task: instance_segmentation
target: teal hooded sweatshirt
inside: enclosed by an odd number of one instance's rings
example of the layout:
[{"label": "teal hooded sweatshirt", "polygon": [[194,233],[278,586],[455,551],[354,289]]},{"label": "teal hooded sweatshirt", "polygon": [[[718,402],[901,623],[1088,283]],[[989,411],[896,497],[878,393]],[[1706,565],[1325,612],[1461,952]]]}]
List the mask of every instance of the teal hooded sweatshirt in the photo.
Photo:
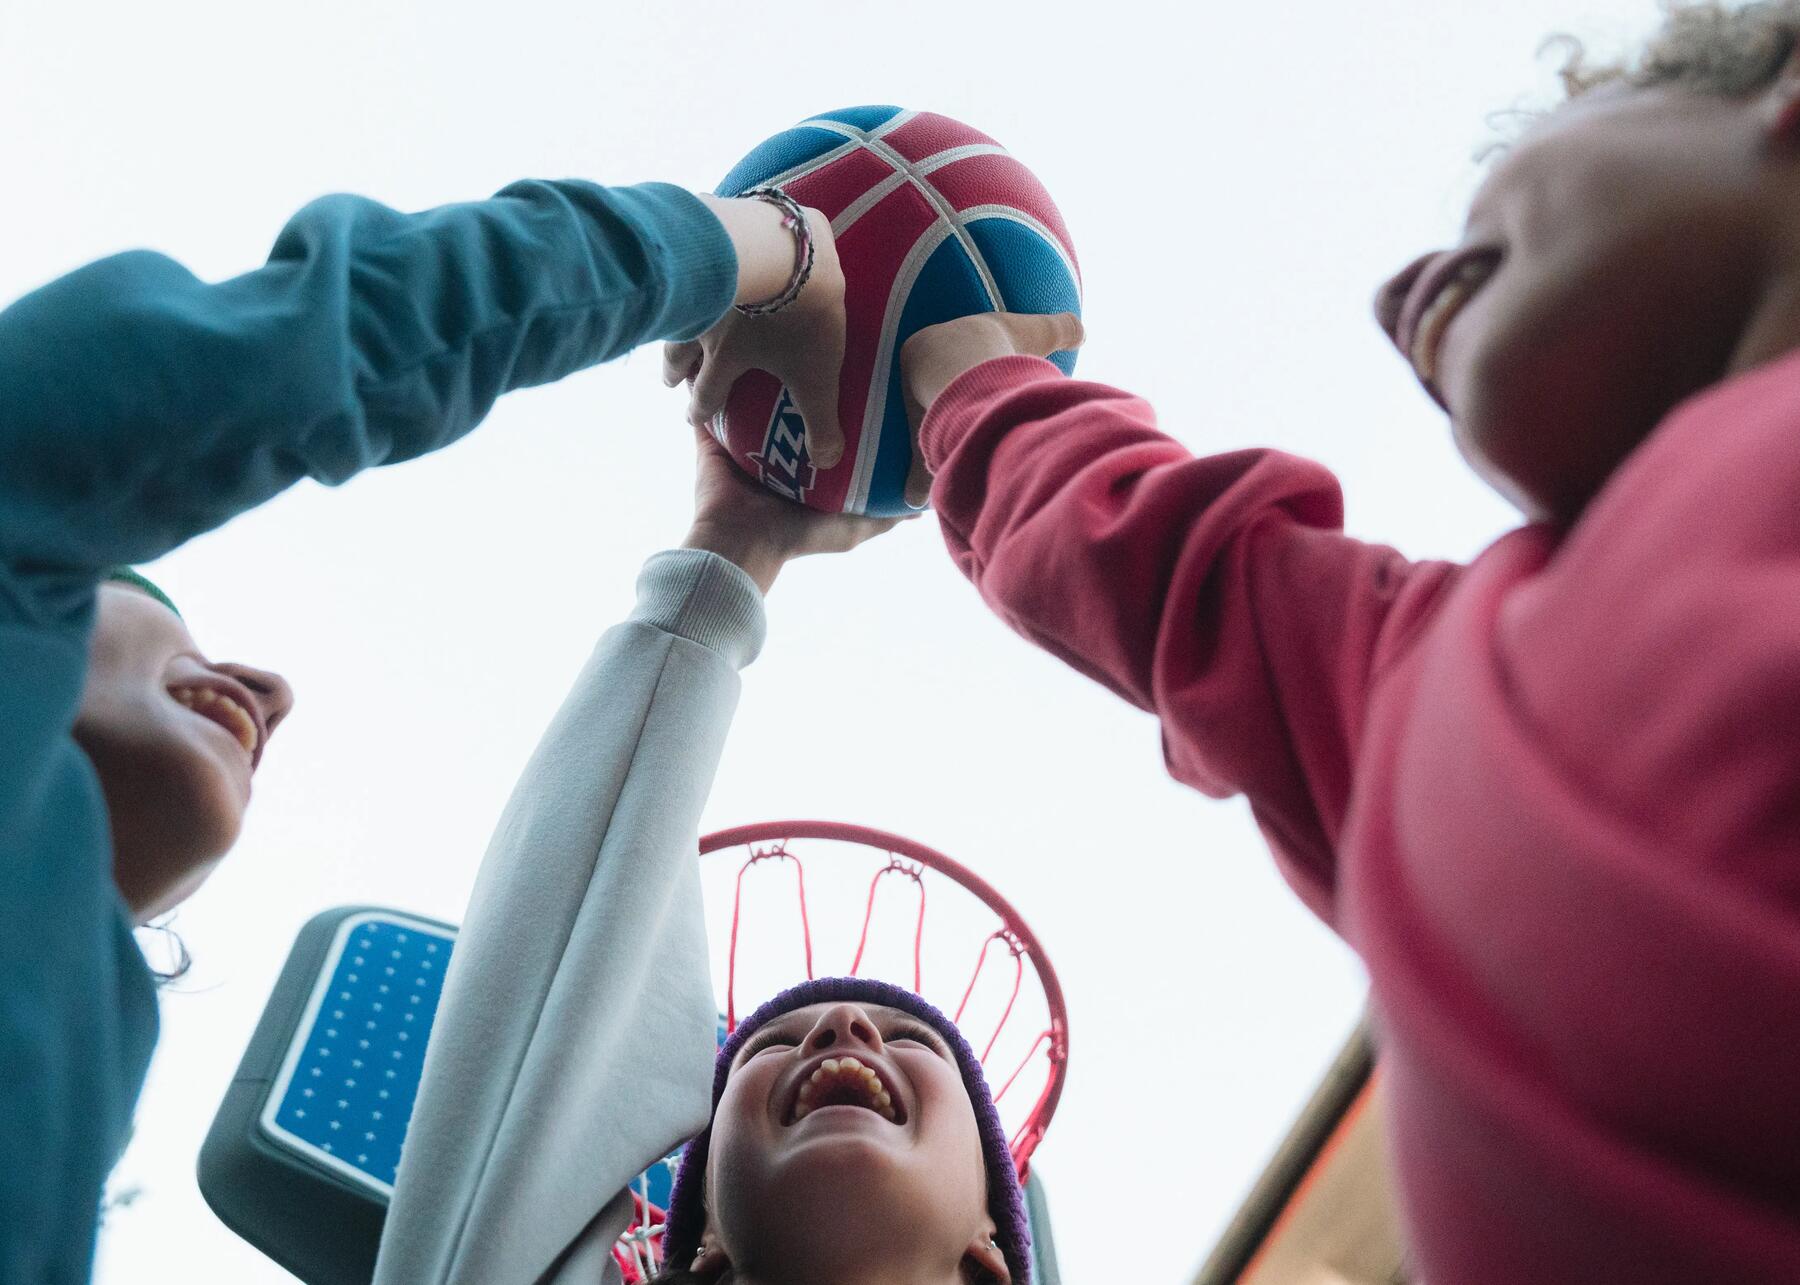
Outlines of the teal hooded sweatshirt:
[{"label": "teal hooded sweatshirt", "polygon": [[99,580],[109,566],[150,561],[307,478],[338,485],[363,469],[414,458],[458,440],[505,391],[555,380],[651,340],[695,337],[723,314],[735,293],[736,257],[719,221],[690,193],[660,184],[608,190],[585,182],[516,183],[490,200],[405,215],[356,197],[330,196],[303,209],[281,233],[265,267],[208,285],[166,257],[142,251],[113,256],[52,282],[0,312],[0,1157],[0,1285],[85,1282],[90,1276],[102,1182],[120,1154],[157,1035],[155,989],[112,881],[108,818],[93,767],[73,740]]}]

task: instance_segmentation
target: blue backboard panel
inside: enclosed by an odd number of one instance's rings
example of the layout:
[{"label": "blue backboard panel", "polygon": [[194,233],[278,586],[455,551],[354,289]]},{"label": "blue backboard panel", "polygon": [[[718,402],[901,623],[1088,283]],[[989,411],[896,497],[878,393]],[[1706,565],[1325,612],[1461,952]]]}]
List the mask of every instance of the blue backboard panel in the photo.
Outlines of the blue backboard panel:
[{"label": "blue backboard panel", "polygon": [[454,940],[444,929],[392,913],[353,915],[340,926],[260,1121],[265,1134],[388,1198],[391,1193]]}]

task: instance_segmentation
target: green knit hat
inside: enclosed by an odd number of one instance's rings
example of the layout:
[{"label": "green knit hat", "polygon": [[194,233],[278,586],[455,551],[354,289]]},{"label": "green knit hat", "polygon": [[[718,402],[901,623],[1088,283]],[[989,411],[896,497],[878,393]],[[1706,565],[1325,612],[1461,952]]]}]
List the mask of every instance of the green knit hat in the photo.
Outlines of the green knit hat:
[{"label": "green knit hat", "polygon": [[140,590],[159,602],[180,617],[181,613],[166,593],[149,579],[130,567],[119,566],[110,569],[103,575],[103,580],[130,585]]}]

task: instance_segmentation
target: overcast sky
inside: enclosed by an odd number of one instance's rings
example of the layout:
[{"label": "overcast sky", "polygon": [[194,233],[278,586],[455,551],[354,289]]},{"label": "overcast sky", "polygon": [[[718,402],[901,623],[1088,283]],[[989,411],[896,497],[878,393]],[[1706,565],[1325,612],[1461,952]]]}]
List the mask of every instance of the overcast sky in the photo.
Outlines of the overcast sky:
[{"label": "overcast sky", "polygon": [[[7,177],[0,292],[7,299],[99,255],[147,245],[217,278],[257,265],[288,215],[319,193],[350,190],[408,209],[481,196],[525,175],[711,185],[757,140],[812,112],[881,101],[954,115],[995,136],[1042,177],[1064,212],[1084,268],[1089,341],[1079,372],[1149,396],[1168,431],[1199,452],[1272,444],[1324,460],[1345,481],[1351,532],[1420,556],[1468,558],[1515,520],[1457,461],[1441,419],[1368,320],[1371,289],[1399,263],[1455,235],[1493,113],[1549,91],[1539,40],[1566,28],[1614,48],[1648,28],[1650,0],[1397,0],[1194,3],[619,4],[410,2],[0,4],[0,171]],[[1211,802],[1165,779],[1155,724],[1010,635],[953,569],[929,518],[846,558],[797,564],[775,588],[766,654],[749,672],[707,827],[789,816],[847,818],[910,833],[978,868],[1017,902],[1054,955],[1070,999],[1074,1060],[1061,1114],[1040,1153],[1066,1280],[1089,1282],[1132,1260],[1149,1280],[1181,1280],[1203,1256],[1358,1014],[1364,982],[1356,961],[1284,890],[1242,802]],[[198,961],[188,982],[164,999],[164,1036],[116,1186],[142,1189],[104,1232],[99,1280],[114,1285],[289,1279],[211,1217],[191,1177],[201,1139],[298,925],[330,905],[373,901],[455,920],[510,783],[600,631],[626,613],[640,560],[683,534],[691,485],[690,438],[650,353],[503,402],[482,430],[439,456],[329,490],[306,484],[156,566],[210,654],[285,671],[300,699],[267,758],[244,841],[178,923]]]}]

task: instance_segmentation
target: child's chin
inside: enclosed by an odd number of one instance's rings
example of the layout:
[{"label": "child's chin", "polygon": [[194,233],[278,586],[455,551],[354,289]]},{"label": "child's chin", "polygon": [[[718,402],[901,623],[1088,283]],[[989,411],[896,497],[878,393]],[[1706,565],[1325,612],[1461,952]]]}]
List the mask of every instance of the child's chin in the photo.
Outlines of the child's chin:
[{"label": "child's chin", "polygon": [[871,1136],[841,1135],[811,1139],[785,1157],[775,1176],[783,1199],[818,1211],[833,1211],[832,1217],[852,1221],[867,1216],[870,1209],[883,1211],[883,1219],[930,1202],[930,1194],[941,1178],[922,1163],[920,1152]]},{"label": "child's chin", "polygon": [[178,772],[170,774],[171,786],[158,800],[162,814],[159,827],[169,838],[171,847],[184,855],[186,864],[211,863],[224,856],[240,837],[251,792],[248,760],[234,745],[229,748],[209,743],[188,743]]},{"label": "child's chin", "polygon": [[176,909],[203,885],[220,863],[221,858],[212,858],[175,870],[168,871],[164,880],[148,888],[142,902],[133,905],[138,923],[146,923]]},{"label": "child's chin", "polygon": [[236,841],[243,820],[242,808],[223,805],[202,810],[177,806],[171,793],[170,805],[153,816],[121,819],[123,824],[115,823],[115,881],[138,923],[145,922],[176,908],[201,886]]}]

